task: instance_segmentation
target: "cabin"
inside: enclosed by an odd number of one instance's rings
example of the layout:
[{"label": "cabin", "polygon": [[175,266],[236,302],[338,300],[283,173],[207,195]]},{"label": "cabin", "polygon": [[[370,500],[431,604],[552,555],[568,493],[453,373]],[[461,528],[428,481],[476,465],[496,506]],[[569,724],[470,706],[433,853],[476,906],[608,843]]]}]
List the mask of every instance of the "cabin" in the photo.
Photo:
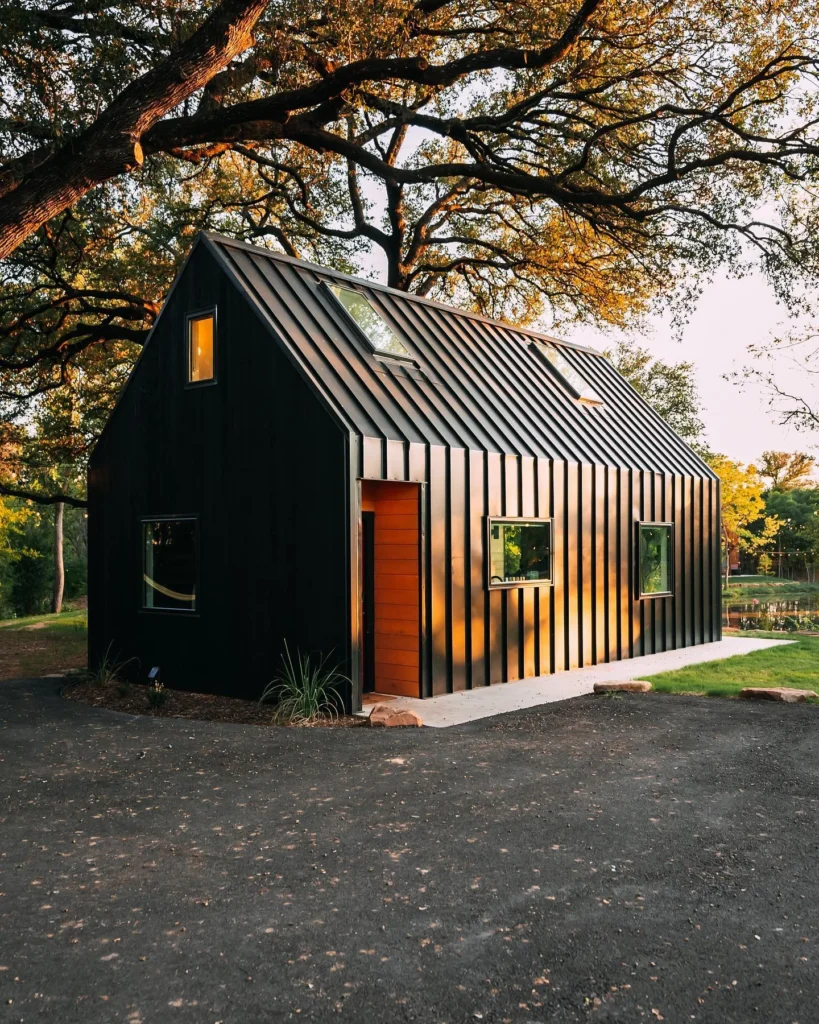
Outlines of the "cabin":
[{"label": "cabin", "polygon": [[715,641],[721,636],[719,486],[714,474],[596,351],[212,234],[200,234],[173,284],[152,332],[91,457],[89,472],[89,641],[92,664],[106,656],[127,659],[139,679],[157,667],[166,686],[256,699],[278,669],[283,650],[321,653],[349,678],[345,704],[356,711],[365,692],[430,697]]}]

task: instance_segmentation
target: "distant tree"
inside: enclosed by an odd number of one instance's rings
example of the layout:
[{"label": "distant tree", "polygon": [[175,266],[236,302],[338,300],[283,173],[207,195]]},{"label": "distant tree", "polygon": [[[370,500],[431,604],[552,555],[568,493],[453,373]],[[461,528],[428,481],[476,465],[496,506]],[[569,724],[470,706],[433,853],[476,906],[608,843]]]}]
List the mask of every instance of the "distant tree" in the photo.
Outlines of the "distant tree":
[{"label": "distant tree", "polygon": [[767,516],[764,496],[765,484],[754,466],[745,466],[722,455],[711,455],[708,462],[720,478],[721,508],[721,528],[724,547],[726,582],[730,575],[729,550],[733,546],[750,553],[761,554],[773,543],[781,524],[776,516]]},{"label": "distant tree", "polygon": [[765,480],[770,482],[769,487],[774,491],[787,491],[808,485],[816,463],[815,457],[803,452],[789,453],[778,451],[764,451],[760,459],[758,469],[759,475]]},{"label": "distant tree", "polygon": [[620,341],[615,348],[604,353],[614,366],[676,432],[685,441],[700,454],[707,453],[708,449],[703,437],[704,426],[701,418],[701,408],[694,375],[694,365],[690,362],[668,363],[653,357],[649,350],[628,342]]},{"label": "distant tree", "polygon": [[766,493],[766,513],[776,517],[781,526],[777,535],[777,547],[781,553],[778,565],[790,574],[798,570],[811,582],[815,580],[819,557],[819,487],[800,488],[796,487],[786,490],[772,490]]},{"label": "distant tree", "polygon": [[12,593],[14,586],[14,568],[26,551],[22,541],[25,525],[32,514],[30,507],[18,500],[0,498],[0,618],[11,616],[15,611],[12,599]]},{"label": "distant tree", "polygon": [[810,487],[808,488],[794,488],[787,490],[772,490],[765,493],[766,508],[771,514],[775,515],[783,521],[789,521],[796,527],[800,527],[817,517],[819,510],[819,488]]}]

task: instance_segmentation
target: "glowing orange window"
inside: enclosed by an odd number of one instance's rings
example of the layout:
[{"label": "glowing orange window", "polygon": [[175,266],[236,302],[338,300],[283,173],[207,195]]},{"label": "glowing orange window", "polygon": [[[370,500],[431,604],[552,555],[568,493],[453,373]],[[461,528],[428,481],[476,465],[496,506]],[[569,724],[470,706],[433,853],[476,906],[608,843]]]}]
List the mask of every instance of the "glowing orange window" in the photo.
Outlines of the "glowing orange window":
[{"label": "glowing orange window", "polygon": [[214,380],[215,328],[215,319],[213,311],[205,314],[188,317],[188,380],[192,383]]}]

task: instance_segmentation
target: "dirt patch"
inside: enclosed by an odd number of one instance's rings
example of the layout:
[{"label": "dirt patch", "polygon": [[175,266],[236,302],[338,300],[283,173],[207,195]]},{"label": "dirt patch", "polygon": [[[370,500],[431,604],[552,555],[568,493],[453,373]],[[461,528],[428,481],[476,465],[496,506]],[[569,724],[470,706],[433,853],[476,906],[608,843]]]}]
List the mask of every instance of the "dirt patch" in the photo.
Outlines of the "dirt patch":
[{"label": "dirt patch", "polygon": [[42,677],[47,674],[85,667],[87,654],[87,635],[85,630],[67,627],[56,629],[37,629],[33,631],[30,626],[0,628],[0,681],[14,679]]},{"label": "dirt patch", "polygon": [[[278,726],[272,706],[260,706],[255,702],[218,695],[168,689],[165,703],[158,708],[150,705],[148,699],[149,686],[143,685],[130,685],[125,692],[119,684],[108,684],[101,687],[87,681],[68,684],[64,692],[67,699],[128,714],[167,718],[184,718],[228,723],[267,726]],[[368,724],[367,720],[358,716],[344,715],[332,720],[327,719],[315,723],[309,727],[356,727]]]}]

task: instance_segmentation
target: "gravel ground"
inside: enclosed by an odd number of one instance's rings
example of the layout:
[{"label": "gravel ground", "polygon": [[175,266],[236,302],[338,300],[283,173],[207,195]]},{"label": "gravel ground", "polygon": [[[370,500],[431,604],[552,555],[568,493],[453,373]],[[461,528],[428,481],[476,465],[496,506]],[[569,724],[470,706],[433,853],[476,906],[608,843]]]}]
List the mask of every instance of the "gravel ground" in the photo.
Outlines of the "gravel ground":
[{"label": "gravel ground", "polygon": [[578,699],[446,730],[288,730],[119,715],[61,700],[54,679],[0,686],[0,1020],[96,1024],[252,1024],[294,1020],[376,1022],[743,1022],[813,1024],[819,1017],[817,960],[819,713],[816,708],[664,696]]}]

